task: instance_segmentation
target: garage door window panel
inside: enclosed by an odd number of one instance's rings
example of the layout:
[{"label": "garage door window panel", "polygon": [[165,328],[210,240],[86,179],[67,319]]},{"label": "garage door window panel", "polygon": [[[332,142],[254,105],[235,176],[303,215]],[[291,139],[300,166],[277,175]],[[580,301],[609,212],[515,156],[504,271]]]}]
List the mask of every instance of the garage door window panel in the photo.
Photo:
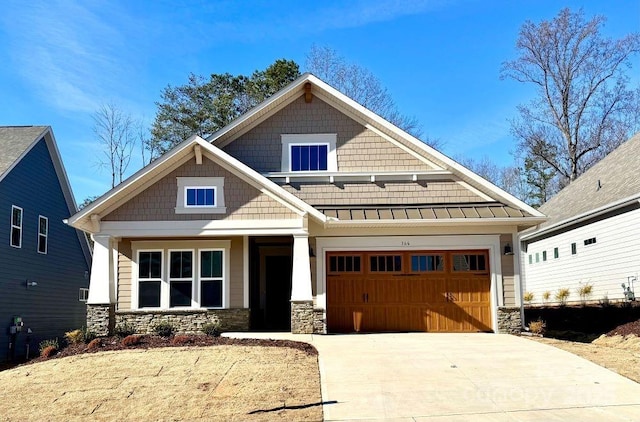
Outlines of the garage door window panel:
[{"label": "garage door window panel", "polygon": [[417,273],[430,272],[440,272],[444,271],[445,267],[444,261],[444,256],[439,254],[431,254],[427,255],[411,255],[411,272]]},{"label": "garage door window panel", "polygon": [[453,254],[452,260],[453,262],[453,272],[487,272],[487,260],[485,254]]},{"label": "garage door window panel", "polygon": [[358,255],[335,255],[329,257],[329,273],[362,273],[362,256]]},{"label": "garage door window panel", "polygon": [[372,255],[369,260],[370,266],[369,271],[373,273],[402,273],[402,255]]}]

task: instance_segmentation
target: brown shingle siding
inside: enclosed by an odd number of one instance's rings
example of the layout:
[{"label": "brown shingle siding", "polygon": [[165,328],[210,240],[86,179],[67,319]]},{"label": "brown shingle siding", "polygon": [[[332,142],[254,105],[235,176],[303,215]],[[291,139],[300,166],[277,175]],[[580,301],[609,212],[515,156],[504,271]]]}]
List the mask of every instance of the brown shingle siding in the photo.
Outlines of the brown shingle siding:
[{"label": "brown shingle siding", "polygon": [[223,150],[259,172],[281,172],[281,157],[282,151],[281,134],[337,133],[337,151],[338,171],[352,172],[361,171],[396,171],[427,170],[431,168],[411,155],[345,115],[318,98],[314,98],[312,103],[305,103],[301,97],[264,122],[226,146]]},{"label": "brown shingle siding", "polygon": [[[228,171],[205,158],[202,165],[196,165],[192,159],[120,207],[103,218],[104,221],[159,221],[210,220],[289,219],[298,217],[291,210],[247,183]],[[177,177],[225,177],[224,191],[227,214],[176,214],[175,210],[177,194]]]}]

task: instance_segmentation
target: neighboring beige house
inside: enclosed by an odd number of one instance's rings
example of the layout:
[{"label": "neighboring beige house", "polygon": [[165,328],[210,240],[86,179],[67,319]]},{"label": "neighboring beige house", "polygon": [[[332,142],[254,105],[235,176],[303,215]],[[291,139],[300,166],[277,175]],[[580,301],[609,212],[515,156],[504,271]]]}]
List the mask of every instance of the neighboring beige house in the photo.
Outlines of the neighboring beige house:
[{"label": "neighboring beige house", "polygon": [[[532,304],[557,303],[556,294],[560,289],[569,289],[570,295],[566,302],[595,301],[614,301],[629,300],[639,295],[638,275],[640,271],[640,173],[637,168],[640,163],[640,132],[616,149],[566,187],[541,207],[540,211],[549,216],[548,221],[523,233],[522,240],[524,246],[522,258],[525,268],[526,290],[533,294]],[[591,294],[581,298],[580,291],[586,286],[591,286]]]},{"label": "neighboring beige house", "polygon": [[158,320],[171,320],[182,332],[197,331],[204,321],[219,321],[225,330],[290,330],[295,333],[369,331],[424,331],[435,332],[518,331],[521,326],[518,232],[544,221],[543,215],[335,90],[308,73],[206,140],[194,135],[69,219],[69,224],[93,235],[95,246],[88,302],[88,327],[104,335],[116,324],[127,320],[144,333]]}]

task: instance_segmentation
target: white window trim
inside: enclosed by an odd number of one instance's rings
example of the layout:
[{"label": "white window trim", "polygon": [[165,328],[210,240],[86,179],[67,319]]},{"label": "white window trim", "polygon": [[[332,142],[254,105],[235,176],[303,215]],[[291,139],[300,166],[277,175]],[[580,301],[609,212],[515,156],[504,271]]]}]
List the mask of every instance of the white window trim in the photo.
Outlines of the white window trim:
[{"label": "white window trim", "polygon": [[[132,290],[131,307],[134,309],[140,309],[144,310],[151,309],[163,309],[163,297],[168,296],[168,288],[165,284],[165,268],[165,251],[161,248],[149,248],[147,249],[143,249],[135,250],[133,255],[134,259],[132,262]],[[161,252],[161,274],[160,278],[146,278],[145,281],[160,281],[160,307],[149,307],[139,308],[139,272],[138,271],[139,255],[144,252]]]},{"label": "white window trim", "polygon": [[[9,236],[10,234],[10,246],[16,248],[22,248],[22,241],[24,213],[22,208],[14,205],[12,205],[11,213],[10,218],[10,231]],[[21,225],[17,226],[13,224],[13,215],[15,209],[20,210],[20,224]],[[19,230],[20,234],[18,246],[13,244],[13,229]]]},{"label": "white window trim", "polygon": [[[45,256],[48,252],[48,239],[49,225],[49,221],[47,217],[40,215],[39,214],[38,220],[37,237],[37,241],[36,245],[37,251],[40,254],[45,254]],[[44,219],[46,223],[46,230],[44,234],[40,233],[40,219]],[[40,251],[40,238],[44,236],[44,252]]]},{"label": "white window trim", "polygon": [[[197,306],[197,302],[195,301],[196,295],[196,270],[199,268],[196,256],[196,250],[189,248],[172,248],[167,250],[166,271],[167,276],[166,280],[167,284],[167,290],[168,290],[166,307],[169,309],[175,309],[179,310],[184,309],[190,309]],[[192,274],[191,278],[171,278],[171,254],[174,252],[191,252],[192,256]],[[172,281],[190,281],[192,286],[191,293],[191,302],[190,306],[184,306],[170,307],[170,287]],[[161,302],[162,304],[162,297]]]},{"label": "white window trim", "polygon": [[87,288],[79,288],[79,301],[82,302],[87,302],[89,291],[89,289]]},{"label": "white window trim", "polygon": [[[179,241],[142,241],[132,242],[132,257],[133,255],[131,274],[131,310],[179,310],[202,309],[228,309],[230,305],[230,270],[231,240],[209,240]],[[194,253],[194,275],[192,298],[192,307],[169,307],[169,251],[183,251],[193,249]],[[200,250],[223,250],[223,302],[221,308],[209,308],[200,306],[200,299],[199,254]],[[162,254],[161,278],[160,307],[156,308],[147,307],[143,308],[138,308],[138,288],[139,284],[138,273],[139,252],[158,252]]]},{"label": "white window trim", "polygon": [[[201,308],[212,309],[222,309],[219,307],[205,307],[201,305],[201,283],[204,281],[213,281],[222,280],[222,303],[224,308],[225,286],[225,282],[228,278],[227,274],[226,255],[225,249],[221,248],[201,248],[197,250],[198,259],[197,276],[198,292],[197,303]],[[223,260],[222,277],[201,277],[200,258],[202,252],[207,252],[212,250],[213,252],[220,251],[223,253]]]},{"label": "white window trim", "polygon": [[282,149],[281,166],[281,172],[292,172],[290,155],[291,153],[291,146],[298,145],[328,145],[327,158],[327,170],[297,171],[294,173],[317,173],[336,172],[338,171],[336,150],[337,134],[281,134]]},{"label": "white window trim", "polygon": [[[224,194],[224,177],[177,177],[177,194],[175,210],[176,214],[223,214],[227,212],[226,210]],[[214,188],[214,206],[187,206],[186,201],[187,197],[186,192],[188,188]]]}]

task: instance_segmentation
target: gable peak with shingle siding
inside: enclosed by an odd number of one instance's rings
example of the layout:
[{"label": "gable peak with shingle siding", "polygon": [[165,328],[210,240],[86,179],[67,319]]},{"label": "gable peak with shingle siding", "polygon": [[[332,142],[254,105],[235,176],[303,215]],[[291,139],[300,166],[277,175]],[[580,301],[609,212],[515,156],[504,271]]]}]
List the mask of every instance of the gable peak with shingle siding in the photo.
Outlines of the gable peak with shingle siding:
[{"label": "gable peak with shingle siding", "polygon": [[640,133],[637,133],[593,166],[540,207],[540,211],[548,215],[550,219],[540,227],[548,227],[571,218],[634,196],[640,196],[640,172],[638,168],[640,164]]},{"label": "gable peak with shingle siding", "polygon": [[432,169],[442,170],[451,174],[451,179],[464,184],[484,196],[486,200],[496,201],[517,208],[538,219],[545,218],[543,214],[501,189],[477,175],[438,151],[372,112],[313,75],[306,73],[295,81],[259,105],[206,139],[219,148],[224,148],[273,116],[288,105],[300,99],[304,94],[306,84],[311,84],[312,102],[319,99],[383,138],[388,142],[404,150]]}]

